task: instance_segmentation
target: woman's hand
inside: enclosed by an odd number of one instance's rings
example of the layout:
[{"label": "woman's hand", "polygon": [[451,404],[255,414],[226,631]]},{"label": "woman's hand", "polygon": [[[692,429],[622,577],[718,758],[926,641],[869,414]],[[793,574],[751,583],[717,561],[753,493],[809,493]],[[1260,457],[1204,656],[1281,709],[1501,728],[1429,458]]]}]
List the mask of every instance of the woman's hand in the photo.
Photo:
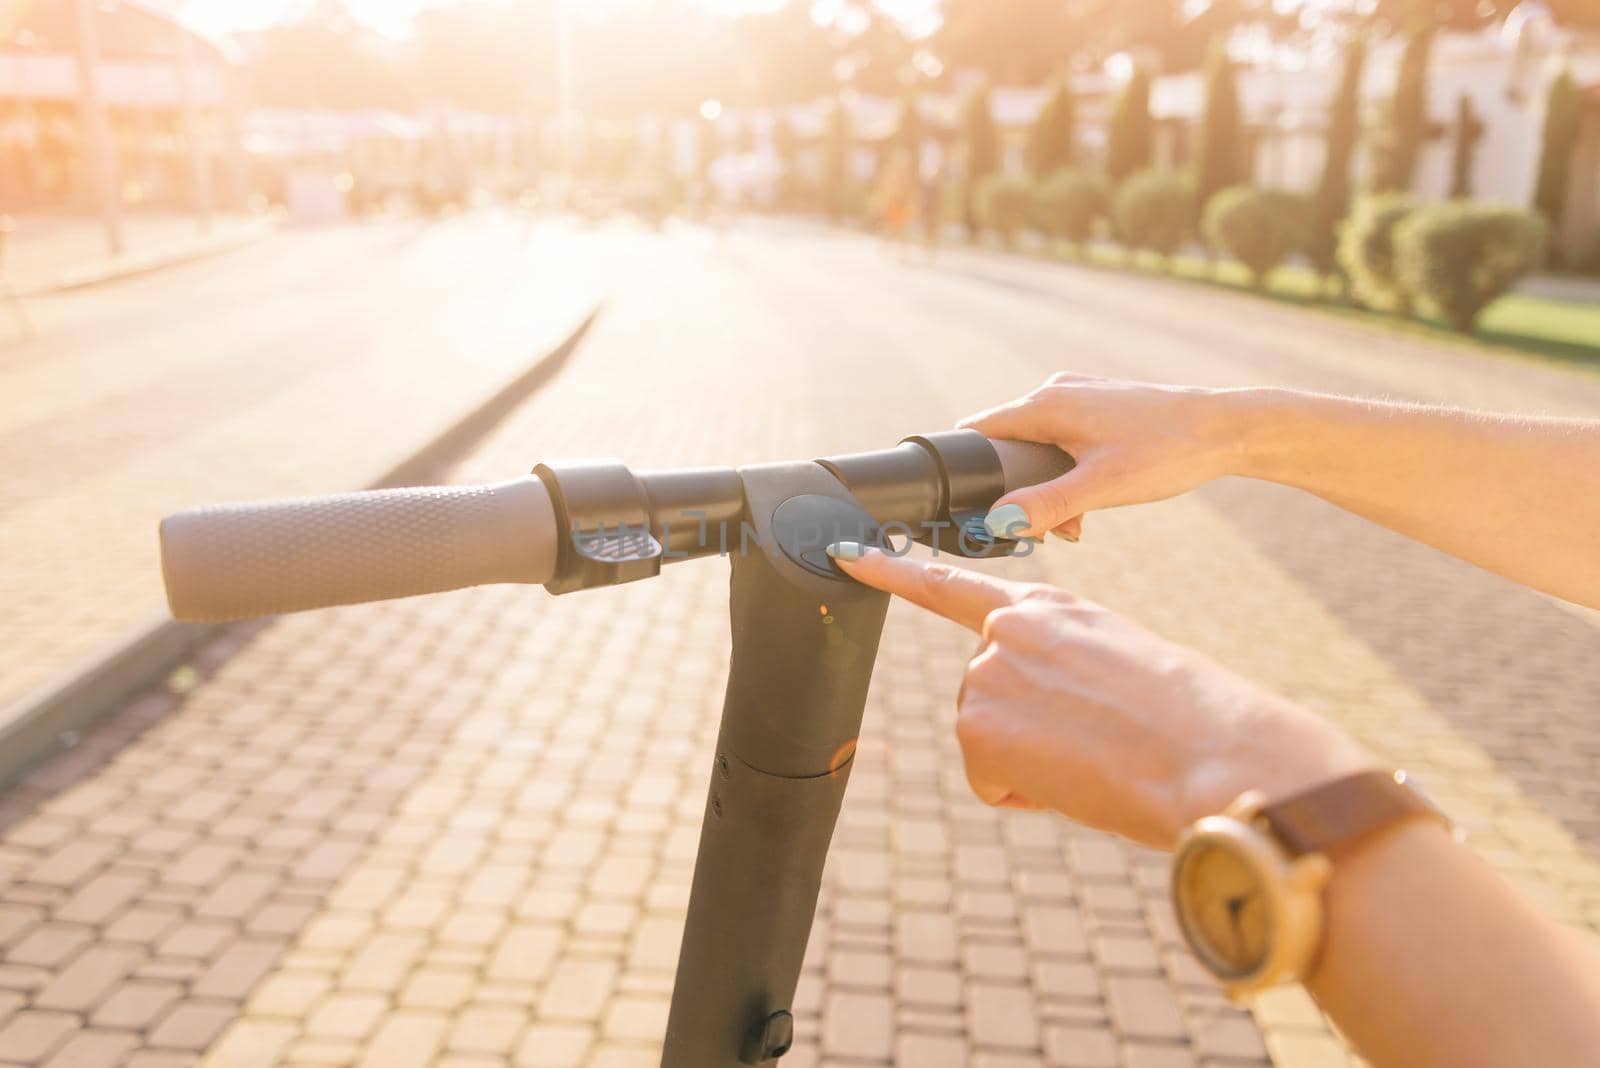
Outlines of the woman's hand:
[{"label": "woman's hand", "polygon": [[[990,512],[1011,529],[1008,536],[1039,536],[1050,529],[1077,541],[1084,513],[1095,509],[1167,499],[1234,471],[1234,461],[1242,449],[1251,391],[1225,391],[1104,379],[1061,373],[1020,399],[963,420],[960,425],[993,437],[1040,442],[1058,446],[1076,457],[1077,467],[1057,479],[1005,495]],[[999,510],[1008,504],[1019,507],[1024,515]],[[1017,522],[1027,522],[1026,530],[1016,531]]]},{"label": "woman's hand", "polygon": [[907,599],[979,632],[984,643],[967,670],[958,701],[957,731],[970,784],[981,799],[991,804],[1046,809],[1155,847],[1171,849],[1181,829],[1201,816],[1218,813],[1247,788],[1281,797],[1370,764],[1360,747],[1329,723],[1091,602],[1050,586],[1023,584],[847,544],[829,550],[855,580]]}]

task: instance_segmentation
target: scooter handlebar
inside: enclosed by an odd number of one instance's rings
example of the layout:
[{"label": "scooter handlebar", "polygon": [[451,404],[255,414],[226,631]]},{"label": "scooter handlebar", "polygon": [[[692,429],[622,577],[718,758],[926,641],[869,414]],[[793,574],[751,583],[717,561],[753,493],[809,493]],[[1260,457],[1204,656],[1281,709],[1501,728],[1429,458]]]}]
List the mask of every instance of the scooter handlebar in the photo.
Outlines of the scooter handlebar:
[{"label": "scooter handlebar", "polygon": [[1073,468],[1075,461],[1068,454],[1053,446],[1021,441],[990,440],[1000,460],[1007,493],[1026,487],[1053,480]]},{"label": "scooter handlebar", "polygon": [[[162,567],[170,609],[175,618],[195,622],[215,622],[445,591],[469,586],[499,583],[545,584],[556,576],[561,535],[550,493],[538,477],[529,477],[489,486],[407,488],[194,509],[168,517],[160,525]],[[1054,478],[1072,467],[1071,459],[1054,447],[1018,442],[995,441],[1008,491]]]},{"label": "scooter handlebar", "polygon": [[162,568],[173,617],[194,622],[212,622],[422,594],[492,583],[545,583],[554,576],[557,558],[556,522],[549,492],[532,476],[496,485],[410,488],[195,509],[166,518],[160,525]]}]

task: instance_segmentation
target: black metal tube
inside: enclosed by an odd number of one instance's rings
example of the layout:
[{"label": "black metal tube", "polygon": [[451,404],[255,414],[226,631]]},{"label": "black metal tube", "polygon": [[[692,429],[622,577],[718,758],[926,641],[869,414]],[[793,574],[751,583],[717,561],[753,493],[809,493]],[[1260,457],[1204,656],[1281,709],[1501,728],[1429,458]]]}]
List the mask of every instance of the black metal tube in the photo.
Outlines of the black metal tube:
[{"label": "black metal tube", "polygon": [[833,473],[880,524],[899,523],[913,528],[936,518],[944,506],[944,487],[939,466],[927,449],[907,441],[895,448],[819,459],[817,463]]},{"label": "black metal tube", "polygon": [[738,544],[740,522],[744,514],[743,483],[737,471],[731,468],[701,468],[684,470],[643,472],[639,477],[649,501],[652,532],[664,547],[663,562],[668,563],[718,554]]}]

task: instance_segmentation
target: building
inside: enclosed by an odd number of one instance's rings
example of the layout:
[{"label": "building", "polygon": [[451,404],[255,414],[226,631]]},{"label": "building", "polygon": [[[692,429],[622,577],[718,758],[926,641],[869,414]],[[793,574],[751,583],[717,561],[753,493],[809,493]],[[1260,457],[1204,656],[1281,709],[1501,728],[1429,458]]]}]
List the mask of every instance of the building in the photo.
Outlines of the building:
[{"label": "building", "polygon": [[[242,111],[235,58],[227,45],[198,33],[171,16],[135,0],[96,0],[91,6],[100,62],[96,68],[99,93],[108,113],[119,195],[126,205],[209,210],[213,199],[227,203],[242,198],[245,192],[240,133]],[[24,0],[0,8],[0,138],[0,196],[8,211],[84,207],[92,201],[91,161],[84,117],[75,0]]]}]

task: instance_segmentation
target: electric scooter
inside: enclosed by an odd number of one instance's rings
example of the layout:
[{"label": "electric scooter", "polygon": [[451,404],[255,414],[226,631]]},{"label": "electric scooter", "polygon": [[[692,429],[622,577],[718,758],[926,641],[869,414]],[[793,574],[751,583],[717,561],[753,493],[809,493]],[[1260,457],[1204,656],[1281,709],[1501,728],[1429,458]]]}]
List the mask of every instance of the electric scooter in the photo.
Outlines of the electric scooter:
[{"label": "electric scooter", "polygon": [[988,533],[982,520],[1006,491],[1050,479],[1072,468],[1072,458],[1048,446],[998,441],[964,430],[913,436],[892,449],[801,462],[636,473],[612,461],[540,464],[529,477],[490,486],[412,488],[192,510],[161,523],[162,564],[171,611],[179,620],[214,622],[506,582],[537,584],[563,594],[655,577],[666,564],[718,556],[731,558],[732,658],[663,1051],[662,1068],[730,1068],[774,1062],[794,1043],[792,1004],[817,901],[823,867],[850,772],[889,596],[848,579],[824,551],[835,541],[856,541],[896,550],[904,538],[961,558],[1025,554],[1032,546]]}]

